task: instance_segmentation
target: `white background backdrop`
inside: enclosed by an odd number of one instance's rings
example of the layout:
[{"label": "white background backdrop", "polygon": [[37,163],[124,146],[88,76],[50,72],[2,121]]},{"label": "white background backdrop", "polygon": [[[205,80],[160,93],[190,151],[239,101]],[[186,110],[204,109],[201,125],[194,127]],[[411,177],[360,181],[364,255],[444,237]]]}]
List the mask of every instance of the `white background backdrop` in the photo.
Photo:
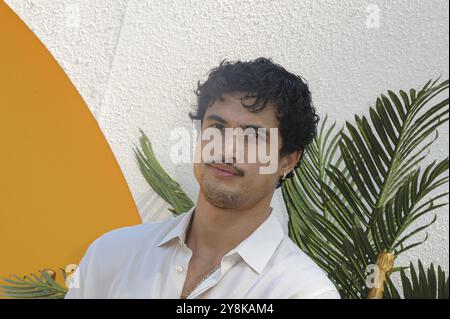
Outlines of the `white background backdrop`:
[{"label": "white background backdrop", "polygon": [[[166,207],[149,188],[139,171],[131,149],[138,143],[138,128],[142,128],[150,138],[161,164],[195,201],[198,189],[190,164],[176,165],[170,161],[170,127],[191,127],[187,114],[195,102],[194,90],[197,80],[204,80],[208,71],[223,59],[251,59],[261,56],[271,57],[292,72],[302,75],[308,80],[315,105],[322,119],[326,113],[340,125],[346,120],[352,120],[355,114],[366,114],[378,94],[389,89],[396,90],[422,86],[429,79],[440,75],[448,79],[449,59],[449,4],[447,0],[420,1],[416,0],[388,1],[341,1],[293,0],[277,1],[261,0],[231,1],[119,0],[39,1],[7,0],[7,2],[40,39],[67,73],[97,120],[121,167],[144,221],[149,221],[167,217]],[[427,264],[433,262],[442,265],[448,272],[449,260],[449,215],[447,206],[438,211],[438,220],[429,230],[430,237],[426,243],[400,257],[399,264],[420,258]],[[434,159],[441,160],[449,155],[448,122],[440,131],[440,136],[432,148],[428,162]],[[281,219],[286,222],[286,211],[278,190],[272,202]]]}]

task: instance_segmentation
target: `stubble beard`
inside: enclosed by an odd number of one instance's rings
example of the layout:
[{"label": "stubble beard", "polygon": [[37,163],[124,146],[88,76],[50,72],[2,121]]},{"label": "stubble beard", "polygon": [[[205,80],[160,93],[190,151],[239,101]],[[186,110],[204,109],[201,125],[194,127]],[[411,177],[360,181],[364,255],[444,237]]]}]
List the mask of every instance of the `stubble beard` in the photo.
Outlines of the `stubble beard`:
[{"label": "stubble beard", "polygon": [[204,182],[201,188],[204,195],[207,201],[211,204],[219,208],[226,209],[231,209],[241,207],[248,201],[248,197],[245,192],[244,192],[239,189],[231,190],[223,185],[219,182],[214,182],[207,179]]}]

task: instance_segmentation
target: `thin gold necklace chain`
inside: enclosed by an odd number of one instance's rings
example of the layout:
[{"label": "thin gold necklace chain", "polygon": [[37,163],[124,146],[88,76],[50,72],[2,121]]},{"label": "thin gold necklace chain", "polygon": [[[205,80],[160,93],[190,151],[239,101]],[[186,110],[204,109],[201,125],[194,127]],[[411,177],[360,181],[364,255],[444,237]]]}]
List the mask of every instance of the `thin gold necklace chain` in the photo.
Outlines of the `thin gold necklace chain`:
[{"label": "thin gold necklace chain", "polygon": [[181,295],[181,299],[186,299],[192,292],[193,291],[204,281],[213,273],[222,265],[220,264],[215,267],[215,268],[210,271],[205,275],[203,277],[189,292]]}]

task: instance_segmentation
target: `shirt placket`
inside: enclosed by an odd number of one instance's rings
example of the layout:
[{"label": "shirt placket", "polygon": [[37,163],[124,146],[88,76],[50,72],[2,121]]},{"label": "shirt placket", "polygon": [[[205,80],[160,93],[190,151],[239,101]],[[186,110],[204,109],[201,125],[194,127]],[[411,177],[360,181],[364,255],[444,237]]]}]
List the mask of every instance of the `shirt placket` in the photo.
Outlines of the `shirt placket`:
[{"label": "shirt placket", "polygon": [[238,256],[234,253],[223,258],[221,263],[221,267],[219,268],[212,274],[206,279],[195,289],[191,293],[186,299],[192,299],[196,297],[215,286],[223,277],[229,269],[231,269],[234,264],[238,261]]},{"label": "shirt placket", "polygon": [[191,256],[192,256],[192,252],[181,244],[181,240],[179,240],[176,246],[174,259],[172,267],[173,267],[172,271],[174,274],[176,286],[176,297],[179,298],[181,294],[187,275],[188,268]]},{"label": "shirt placket", "polygon": [[187,298],[188,299],[192,299],[196,297],[212,287],[216,285],[219,279],[219,275],[221,270],[221,268],[219,268],[212,274],[206,279],[197,287],[191,292]]}]

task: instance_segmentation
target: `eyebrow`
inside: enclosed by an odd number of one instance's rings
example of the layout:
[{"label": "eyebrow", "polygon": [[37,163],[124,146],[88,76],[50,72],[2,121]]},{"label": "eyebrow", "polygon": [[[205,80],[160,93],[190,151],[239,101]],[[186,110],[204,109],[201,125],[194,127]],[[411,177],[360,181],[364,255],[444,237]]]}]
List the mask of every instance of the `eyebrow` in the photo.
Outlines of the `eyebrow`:
[{"label": "eyebrow", "polygon": [[[229,124],[226,120],[219,116],[215,114],[211,114],[206,117],[206,120],[215,121],[217,121],[221,123],[226,125]],[[257,125],[252,124],[249,124],[241,126],[244,130],[248,128],[252,128],[256,130],[260,128],[265,128],[265,127]]]}]

